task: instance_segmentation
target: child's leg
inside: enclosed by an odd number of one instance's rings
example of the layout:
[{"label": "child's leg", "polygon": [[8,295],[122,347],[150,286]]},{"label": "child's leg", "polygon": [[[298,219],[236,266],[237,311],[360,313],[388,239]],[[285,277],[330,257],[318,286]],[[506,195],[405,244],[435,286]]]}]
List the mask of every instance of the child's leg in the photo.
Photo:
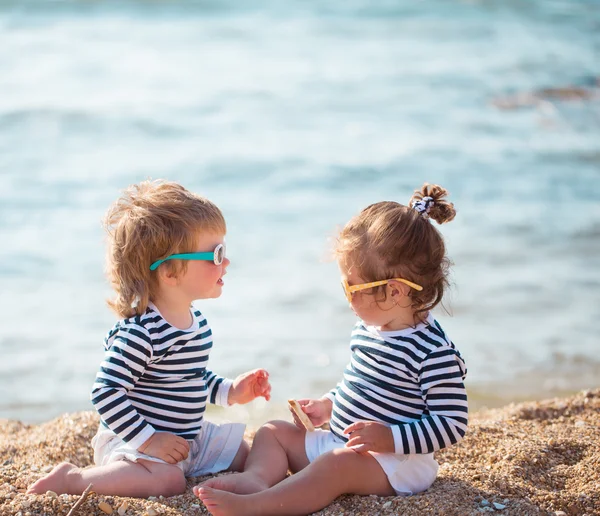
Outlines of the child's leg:
[{"label": "child's leg", "polygon": [[[256,433],[243,473],[219,477],[207,481],[200,485],[243,494],[254,493],[268,488],[285,478],[289,469],[295,472],[304,468],[309,463],[305,450],[305,431],[288,422],[282,421],[272,421],[262,426]],[[196,494],[200,486],[193,488]]]},{"label": "child's leg", "polygon": [[175,465],[161,463],[143,460],[137,462],[123,461],[114,462],[103,466],[96,466],[85,468],[79,468],[69,463],[62,463],[57,466],[46,476],[34,483],[26,492],[40,494],[50,490],[60,494],[81,494],[90,483],[94,484],[93,491],[100,494],[135,497],[162,496],[172,496],[184,493],[186,486],[186,481],[182,470]]},{"label": "child's leg", "polygon": [[303,515],[318,511],[329,504],[340,495],[349,493],[364,495],[373,494],[383,496],[391,496],[395,494],[382,468],[370,454],[360,454],[350,449],[340,448],[327,453],[321,456],[297,474],[293,475],[267,490],[247,495],[240,495],[201,486],[197,493],[211,513],[216,516],[236,515]]},{"label": "child's leg", "polygon": [[248,444],[245,440],[242,440],[239,448],[232,462],[227,471],[238,472],[243,471],[245,464],[249,454],[250,448]]}]

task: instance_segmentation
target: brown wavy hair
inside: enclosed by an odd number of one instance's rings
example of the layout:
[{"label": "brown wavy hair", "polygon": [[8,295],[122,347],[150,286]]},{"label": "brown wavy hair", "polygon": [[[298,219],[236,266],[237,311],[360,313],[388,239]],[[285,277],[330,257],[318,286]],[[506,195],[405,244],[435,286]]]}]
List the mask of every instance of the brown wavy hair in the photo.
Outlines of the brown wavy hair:
[{"label": "brown wavy hair", "polygon": [[[107,300],[109,307],[121,317],[125,318],[143,314],[157,289],[157,272],[149,269],[154,261],[176,253],[194,252],[198,237],[203,232],[216,232],[226,234],[225,220],[219,208],[207,199],[192,193],[179,184],[162,180],[147,180],[129,187],[123,191],[119,199],[111,205],[104,219],[103,224],[108,236],[108,243],[106,272],[111,285],[116,294],[116,298]],[[168,267],[177,274],[186,271],[187,261],[166,261],[160,267]]]},{"label": "brown wavy hair", "polygon": [[[411,303],[416,315],[426,313],[440,303],[449,284],[448,274],[451,263],[447,256],[443,238],[440,233],[428,219],[433,219],[439,224],[447,223],[455,218],[456,212],[454,205],[445,199],[448,193],[442,186],[425,183],[420,189],[415,190],[407,206],[391,201],[380,202],[370,205],[349,221],[339,234],[334,251],[337,259],[356,268],[365,282],[369,282],[400,277],[423,286],[423,291],[410,290]],[[425,196],[433,199],[433,203],[427,214],[422,214],[412,207],[413,202],[422,200]],[[378,296],[378,300],[385,300],[385,287],[376,287],[370,292]]]}]

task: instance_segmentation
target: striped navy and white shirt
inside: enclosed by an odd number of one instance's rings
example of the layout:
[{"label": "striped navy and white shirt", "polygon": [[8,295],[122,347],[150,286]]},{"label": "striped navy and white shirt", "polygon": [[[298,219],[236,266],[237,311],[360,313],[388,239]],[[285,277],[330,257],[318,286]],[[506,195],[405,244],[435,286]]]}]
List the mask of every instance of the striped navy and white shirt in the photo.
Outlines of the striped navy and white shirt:
[{"label": "striped navy and white shirt", "polygon": [[445,334],[438,322],[430,314],[425,322],[416,327],[398,331],[381,331],[360,321],[354,328],[351,338],[351,359],[337,388],[326,395],[333,403],[332,416],[330,422],[331,431],[342,440],[349,440],[343,433],[345,428],[356,421],[378,421],[389,425],[393,432],[396,453],[407,454],[421,454],[430,453],[458,442],[465,434],[468,418],[467,396],[463,381],[466,375],[466,366],[455,346]]},{"label": "striped navy and white shirt", "polygon": [[189,329],[183,330],[171,326],[160,314],[155,306],[151,304],[144,314],[119,321],[108,334],[104,341],[105,355],[95,379],[91,395],[92,402],[100,415],[102,423],[136,450],[156,431],[170,432],[189,440],[194,438],[200,429],[207,402],[226,406],[228,394],[232,381],[218,376],[206,368],[212,344],[212,333],[204,316],[198,310],[192,310],[193,322]]}]

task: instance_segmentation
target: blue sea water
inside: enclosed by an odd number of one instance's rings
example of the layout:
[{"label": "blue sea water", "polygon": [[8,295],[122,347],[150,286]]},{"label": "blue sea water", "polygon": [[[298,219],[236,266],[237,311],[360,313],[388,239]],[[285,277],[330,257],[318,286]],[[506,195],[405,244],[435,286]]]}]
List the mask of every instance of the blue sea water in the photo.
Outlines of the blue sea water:
[{"label": "blue sea water", "polygon": [[[102,355],[102,339],[115,320],[104,301],[111,294],[103,273],[104,245],[101,217],[123,187],[148,177],[173,179],[217,202],[229,225],[227,240],[231,263],[221,299],[198,303],[216,334],[211,368],[229,377],[256,366],[270,370],[274,400],[231,409],[223,417],[256,422],[285,413],[285,399],[320,395],[336,384],[348,359],[348,339],[354,320],[341,292],[338,272],[328,253],[337,229],[368,203],[386,199],[407,203],[413,190],[426,181],[443,184],[459,211],[456,219],[442,228],[453,262],[453,288],[437,316],[465,357],[469,370],[467,384],[472,406],[496,405],[519,399],[549,396],[600,385],[600,102],[593,84],[600,75],[600,4],[595,1],[432,0],[427,2],[379,0],[317,1],[78,1],[0,0],[0,417],[35,422],[69,411],[90,410],[89,391]],[[496,108],[494,100],[572,84],[592,94],[585,100],[542,98],[535,104],[507,110]]]}]

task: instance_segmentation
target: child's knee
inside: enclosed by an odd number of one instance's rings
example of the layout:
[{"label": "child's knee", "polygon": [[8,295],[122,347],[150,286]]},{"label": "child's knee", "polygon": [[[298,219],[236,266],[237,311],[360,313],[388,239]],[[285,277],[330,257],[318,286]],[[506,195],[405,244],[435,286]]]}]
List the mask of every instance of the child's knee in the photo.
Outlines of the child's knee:
[{"label": "child's knee", "polygon": [[187,483],[183,472],[177,465],[166,464],[140,459],[135,463],[131,463],[135,466],[144,468],[148,473],[144,484],[147,489],[149,494],[144,496],[157,496],[161,495],[167,497],[182,494],[186,491]]},{"label": "child's knee", "polygon": [[281,446],[285,449],[287,449],[297,442],[304,442],[305,431],[299,428],[295,424],[285,421],[275,420],[264,424],[258,432],[255,438],[259,436],[259,432],[262,431],[262,435],[266,434],[270,434],[271,437],[278,441]]},{"label": "child's knee", "polygon": [[350,448],[337,448],[321,456],[323,460],[327,462],[328,466],[334,471],[346,472],[351,470],[358,465],[363,457]]},{"label": "child's knee", "polygon": [[161,480],[160,494],[166,497],[183,494],[186,490],[187,484],[185,477],[181,469],[174,467],[168,469]]},{"label": "child's knee", "polygon": [[258,430],[272,434],[276,436],[284,436],[300,432],[303,432],[295,425],[287,421],[279,420],[274,420],[266,423]]}]

